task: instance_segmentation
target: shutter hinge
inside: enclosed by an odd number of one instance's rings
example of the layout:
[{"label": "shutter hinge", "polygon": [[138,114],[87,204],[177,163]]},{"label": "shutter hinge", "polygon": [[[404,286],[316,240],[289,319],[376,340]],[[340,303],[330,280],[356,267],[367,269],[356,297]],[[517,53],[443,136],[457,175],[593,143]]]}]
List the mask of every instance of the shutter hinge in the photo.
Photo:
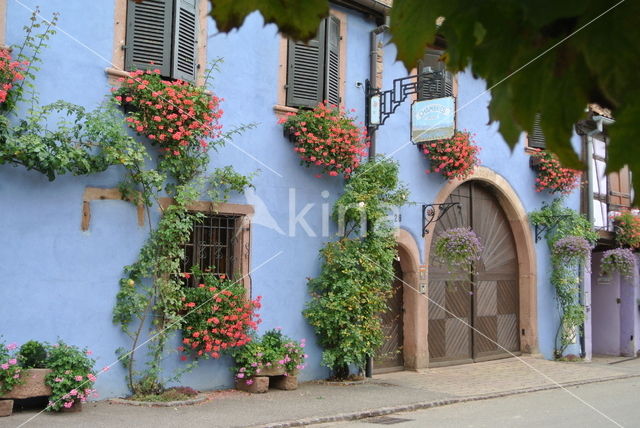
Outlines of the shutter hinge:
[{"label": "shutter hinge", "polygon": [[128,49],[128,46],[126,44],[122,44],[124,45],[121,45],[121,49],[124,50]]}]

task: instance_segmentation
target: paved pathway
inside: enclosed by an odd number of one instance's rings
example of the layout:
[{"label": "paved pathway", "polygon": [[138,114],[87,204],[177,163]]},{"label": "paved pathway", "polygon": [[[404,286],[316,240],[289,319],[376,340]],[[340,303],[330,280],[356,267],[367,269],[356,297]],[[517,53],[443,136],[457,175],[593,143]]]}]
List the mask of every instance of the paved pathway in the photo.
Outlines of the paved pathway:
[{"label": "paved pathway", "polygon": [[[263,426],[290,426],[352,419],[418,409],[527,391],[554,388],[559,384],[575,384],[640,375],[640,360],[619,364],[609,364],[605,361],[590,363],[568,363],[552,362],[530,357],[519,359],[508,359],[489,362],[424,370],[417,372],[402,372],[378,375],[365,384],[344,386],[329,385],[321,382],[304,382],[297,391],[271,391],[266,394],[252,395],[235,391],[212,392],[210,401],[197,405],[171,408],[147,408],[97,402],[87,404],[82,412],[77,414],[41,414],[23,426],[30,427],[136,427],[203,426],[210,427]],[[0,427],[17,427],[37,413],[30,411],[17,413],[7,418],[0,418]]]}]

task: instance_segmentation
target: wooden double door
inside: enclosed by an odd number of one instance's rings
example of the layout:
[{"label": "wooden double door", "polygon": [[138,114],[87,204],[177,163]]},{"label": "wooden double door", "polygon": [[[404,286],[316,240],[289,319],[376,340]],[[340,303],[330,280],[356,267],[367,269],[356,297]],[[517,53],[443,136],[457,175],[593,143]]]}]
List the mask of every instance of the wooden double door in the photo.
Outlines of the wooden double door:
[{"label": "wooden double door", "polygon": [[[518,269],[516,249],[510,225],[491,187],[479,182],[472,181],[463,184],[453,191],[446,202],[460,202],[461,208],[453,207],[437,222],[430,252],[428,295],[429,299],[428,318],[428,341],[430,364],[440,365],[464,363],[505,357],[520,350],[518,311],[519,306],[518,287]],[[445,230],[458,227],[470,227],[476,233],[484,247],[481,258],[475,265],[472,273],[450,272],[434,260],[434,247],[438,234]]]}]

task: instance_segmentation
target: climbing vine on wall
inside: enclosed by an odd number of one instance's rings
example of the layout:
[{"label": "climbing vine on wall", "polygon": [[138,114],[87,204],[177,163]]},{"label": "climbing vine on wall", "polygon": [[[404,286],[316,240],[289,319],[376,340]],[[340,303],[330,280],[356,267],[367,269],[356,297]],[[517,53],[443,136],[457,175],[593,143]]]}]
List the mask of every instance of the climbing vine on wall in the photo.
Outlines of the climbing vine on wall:
[{"label": "climbing vine on wall", "polygon": [[588,219],[574,210],[563,205],[563,199],[555,199],[551,204],[543,206],[541,210],[530,213],[529,217],[533,225],[549,227],[546,238],[551,251],[551,260],[552,264],[551,283],[554,287],[560,315],[560,322],[556,333],[555,354],[556,358],[561,358],[567,347],[575,340],[578,327],[583,324],[585,317],[584,307],[580,302],[580,267],[585,266],[589,269],[589,260],[591,248],[597,240],[598,236]]},{"label": "climbing vine on wall", "polygon": [[349,375],[348,365],[353,364],[362,370],[367,356],[372,356],[383,342],[384,338],[379,314],[387,309],[386,302],[390,295],[394,276],[393,261],[396,256],[396,244],[388,215],[392,207],[398,207],[407,202],[408,192],[398,179],[398,163],[380,158],[361,165],[347,182],[343,195],[336,201],[333,211],[333,218],[341,227],[343,235],[338,241],[328,243],[320,252],[323,263],[320,275],[310,280],[308,286],[312,297],[303,314],[314,328],[323,349],[323,364],[332,369],[334,378],[343,379]]}]

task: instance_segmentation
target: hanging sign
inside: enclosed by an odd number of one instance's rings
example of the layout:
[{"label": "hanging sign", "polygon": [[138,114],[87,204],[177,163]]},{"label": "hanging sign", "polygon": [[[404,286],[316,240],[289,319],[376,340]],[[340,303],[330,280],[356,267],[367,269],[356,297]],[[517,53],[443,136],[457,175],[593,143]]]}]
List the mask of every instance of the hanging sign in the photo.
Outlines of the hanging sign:
[{"label": "hanging sign", "polygon": [[415,144],[429,141],[451,138],[454,134],[455,122],[455,104],[453,96],[428,100],[417,101],[412,104],[411,119],[411,139]]}]

